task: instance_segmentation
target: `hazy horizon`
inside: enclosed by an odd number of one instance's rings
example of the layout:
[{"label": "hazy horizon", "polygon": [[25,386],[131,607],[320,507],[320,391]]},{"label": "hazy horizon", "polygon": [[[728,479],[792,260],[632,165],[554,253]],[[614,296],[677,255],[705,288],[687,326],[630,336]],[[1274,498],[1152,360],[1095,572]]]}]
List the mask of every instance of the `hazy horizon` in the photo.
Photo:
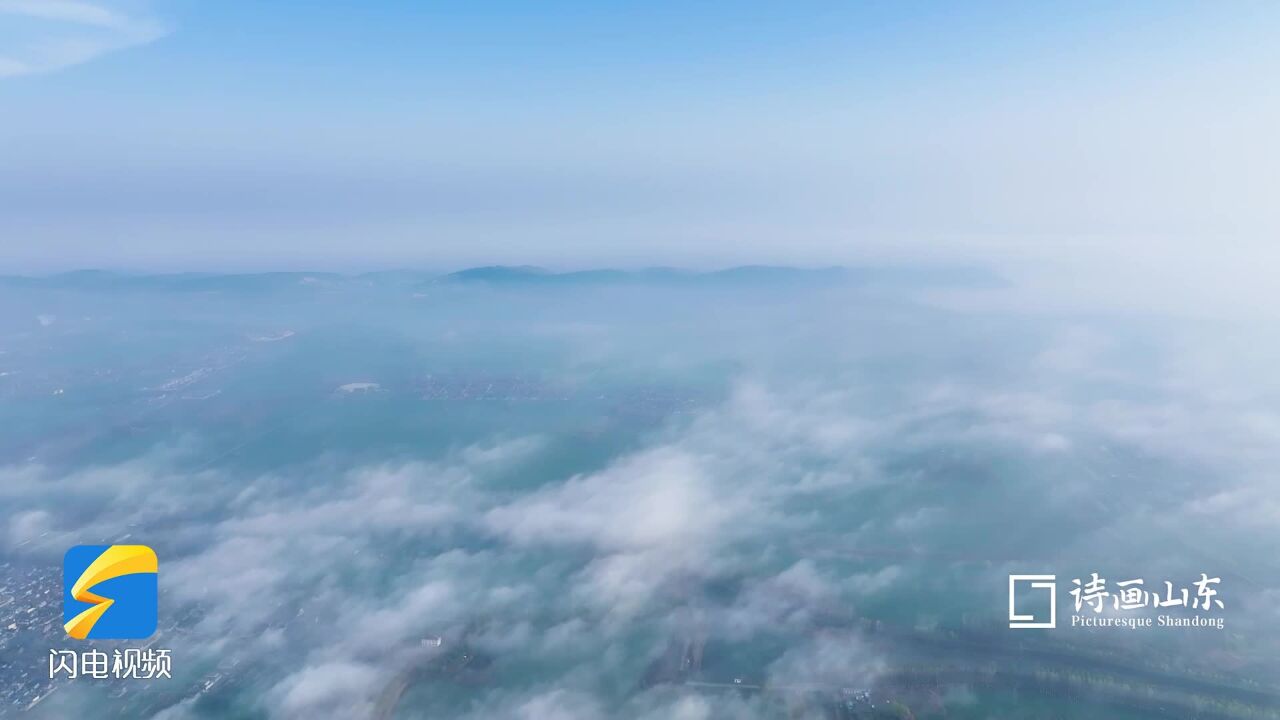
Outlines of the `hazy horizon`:
[{"label": "hazy horizon", "polygon": [[197,3],[184,0],[0,1],[0,150],[7,159],[0,169],[0,271],[47,272],[90,266],[148,271],[456,267],[500,263],[572,267],[664,265],[974,263],[1041,282],[1062,281],[1131,303],[1135,283],[1163,301],[1179,300],[1186,275],[1196,275],[1195,301],[1245,309],[1278,302],[1265,267],[1275,263],[1280,211],[1270,197],[1280,163],[1280,96],[1269,78],[1280,73],[1280,9],[1269,3],[1090,3],[1069,7],[993,2],[954,6],[822,2],[800,10],[759,2],[672,3],[608,9],[570,0],[529,7],[506,1],[471,7],[350,5],[318,11],[303,3]]}]

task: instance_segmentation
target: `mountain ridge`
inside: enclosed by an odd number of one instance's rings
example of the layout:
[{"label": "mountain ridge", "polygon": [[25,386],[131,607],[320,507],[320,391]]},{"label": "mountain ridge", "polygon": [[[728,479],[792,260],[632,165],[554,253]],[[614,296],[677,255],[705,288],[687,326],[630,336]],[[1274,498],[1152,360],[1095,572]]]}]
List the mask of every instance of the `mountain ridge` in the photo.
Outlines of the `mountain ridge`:
[{"label": "mountain ridge", "polygon": [[133,289],[205,291],[265,291],[308,286],[321,291],[354,286],[389,286],[422,287],[454,285],[523,286],[567,286],[624,284],[685,285],[787,285],[791,284],[856,285],[888,284],[997,287],[1008,283],[993,272],[975,266],[914,265],[796,267],[780,265],[742,265],[713,270],[695,270],[667,267],[652,267],[636,269],[602,268],[560,271],[532,265],[484,265],[444,273],[401,269],[351,273],[299,271],[275,271],[236,273],[202,272],[134,273],[94,269],[83,269],[45,275],[0,275],[0,285],[12,287],[41,287],[87,290]]}]

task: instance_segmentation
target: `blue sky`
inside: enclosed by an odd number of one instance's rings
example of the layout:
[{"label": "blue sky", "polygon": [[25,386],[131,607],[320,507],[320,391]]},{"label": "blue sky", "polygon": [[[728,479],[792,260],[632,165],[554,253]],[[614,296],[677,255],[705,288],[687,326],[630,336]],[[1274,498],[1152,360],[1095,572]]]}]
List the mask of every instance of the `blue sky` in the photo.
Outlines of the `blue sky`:
[{"label": "blue sky", "polygon": [[994,3],[560,2],[378,3],[0,0],[0,230],[5,270],[40,271],[90,266],[147,269],[450,267],[493,261],[557,266],[960,260],[1029,263],[1083,259],[1095,266],[1173,261],[1169,271],[1221,260],[1224,247],[1250,266],[1280,228],[1273,196],[1280,160],[1279,126],[1280,6],[1270,3]]}]

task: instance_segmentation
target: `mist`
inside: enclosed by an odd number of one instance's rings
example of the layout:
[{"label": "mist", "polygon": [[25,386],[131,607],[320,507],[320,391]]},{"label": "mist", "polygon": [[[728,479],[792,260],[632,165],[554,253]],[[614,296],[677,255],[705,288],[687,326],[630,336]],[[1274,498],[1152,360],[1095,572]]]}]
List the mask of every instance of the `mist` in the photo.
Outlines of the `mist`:
[{"label": "mist", "polygon": [[[525,268],[484,268],[445,276],[422,273],[127,276],[95,273],[4,280],[0,337],[0,549],[13,578],[46,573],[70,544],[145,541],[161,556],[159,646],[174,649],[175,679],[132,686],[109,706],[113,717],[385,718],[389,702],[399,717],[630,718],[827,717],[822,692],[856,692],[975,718],[1045,694],[1009,679],[1036,673],[1063,681],[1103,658],[1119,685],[1150,683],[1162,708],[1201,701],[1222,712],[1275,712],[1277,560],[1268,549],[1277,523],[1275,329],[1174,315],[1067,310],[1025,301],[1037,293],[985,268],[932,267],[817,269],[745,268],[711,274],[669,270],[559,274]],[[1006,627],[1007,575],[1036,572],[1191,583],[1203,572],[1221,579],[1223,631],[1011,633]],[[106,686],[29,677],[61,633],[56,602],[16,618],[0,670],[38,703],[27,714],[51,718],[104,709]],[[1071,691],[1081,718],[1119,701],[1141,718],[1160,711],[1114,687],[1079,681]],[[908,667],[975,668],[932,698],[913,692]]]}]

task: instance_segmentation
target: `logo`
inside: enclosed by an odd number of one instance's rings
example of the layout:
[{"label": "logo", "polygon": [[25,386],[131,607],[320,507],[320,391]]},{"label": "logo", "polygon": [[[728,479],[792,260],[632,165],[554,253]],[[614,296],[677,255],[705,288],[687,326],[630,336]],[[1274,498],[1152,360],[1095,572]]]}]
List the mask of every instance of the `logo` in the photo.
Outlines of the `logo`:
[{"label": "logo", "polygon": [[[1072,578],[1070,594],[1074,601],[1074,612],[1069,611],[1070,627],[1146,629],[1151,628],[1201,628],[1224,629],[1227,620],[1220,614],[1226,607],[1219,590],[1222,578],[1199,572],[1199,579],[1187,584],[1178,585],[1168,580],[1148,585],[1145,578],[1131,578],[1111,583],[1095,571],[1087,579]],[[1009,627],[1015,629],[1056,629],[1056,575],[1009,575],[1008,602]],[[1041,612],[1027,614],[1029,590],[1048,591],[1047,620],[1044,612],[1045,604],[1040,604]],[[1021,588],[1024,613],[1018,612],[1018,601]]]},{"label": "logo", "polygon": [[144,639],[153,635],[157,627],[158,593],[158,559],[153,549],[142,545],[82,545],[73,547],[65,553],[63,567],[63,610],[64,628],[71,637],[78,639]]},{"label": "logo", "polygon": [[[1009,575],[1008,606],[1009,627],[1016,629],[1051,629],[1056,628],[1056,575]],[[1019,585],[1038,590],[1047,590],[1049,598],[1047,620],[1038,620],[1035,614],[1019,614],[1016,609],[1017,592]]]}]

